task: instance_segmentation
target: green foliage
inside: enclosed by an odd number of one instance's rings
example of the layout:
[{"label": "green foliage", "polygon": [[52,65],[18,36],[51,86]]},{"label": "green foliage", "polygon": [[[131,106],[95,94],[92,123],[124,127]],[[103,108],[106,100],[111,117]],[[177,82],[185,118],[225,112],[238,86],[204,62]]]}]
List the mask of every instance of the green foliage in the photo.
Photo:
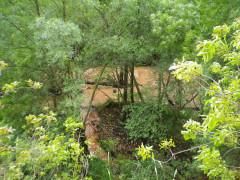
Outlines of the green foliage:
[{"label": "green foliage", "polygon": [[[184,126],[186,130],[182,132],[186,140],[191,139],[195,141],[204,143],[199,151],[199,155],[196,157],[201,163],[200,168],[210,177],[219,177],[222,179],[233,179],[237,178],[237,171],[231,164],[231,160],[226,163],[225,159],[228,153],[233,149],[238,148],[239,140],[239,96],[239,83],[238,58],[239,53],[238,49],[239,37],[238,39],[239,25],[239,20],[237,20],[230,26],[225,25],[216,27],[213,32],[212,39],[202,42],[198,47],[199,52],[198,54],[209,67],[209,71],[219,75],[217,79],[199,73],[199,75],[209,86],[207,87],[206,94],[208,98],[205,103],[207,111],[203,119],[203,123],[201,123],[191,120],[187,122]],[[182,74],[180,70],[177,77]],[[187,66],[186,65],[185,69],[192,68]],[[191,72],[190,73],[187,77],[191,77]],[[181,78],[185,80],[187,78]]]},{"label": "green foliage", "polygon": [[145,1],[141,0],[131,1],[123,1],[115,0],[110,2],[106,5],[98,4],[97,2],[93,5],[97,11],[95,19],[98,19],[92,29],[85,33],[85,37],[87,40],[82,58],[88,62],[89,60],[95,64],[102,64],[106,62],[115,65],[122,65],[125,63],[129,64],[134,61],[137,64],[154,64],[158,63],[161,57],[161,63],[170,64],[174,59],[180,56],[183,52],[182,44],[185,43],[185,51],[192,49],[196,34],[192,33],[194,37],[187,40],[191,41],[186,44],[185,37],[188,32],[193,32],[194,24],[197,24],[198,11],[197,6],[194,6],[194,3],[187,1],[160,1],[156,0],[152,1]]},{"label": "green foliage", "polygon": [[[26,118],[26,122],[27,126],[25,128],[26,132],[22,136],[17,138],[13,146],[11,142],[5,143],[3,147],[1,145],[1,166],[4,173],[3,176],[8,179],[30,178],[35,179],[60,179],[58,178],[67,179],[78,179],[81,177],[81,173],[84,169],[83,165],[86,160],[84,156],[84,149],[80,146],[78,141],[75,139],[75,135],[80,127],[77,122],[69,119],[65,121],[64,125],[66,129],[61,133],[56,133],[60,129],[56,118],[56,114],[50,111],[50,112],[36,116],[34,115],[28,115]],[[1,128],[1,135],[8,136],[12,132],[10,128]],[[72,132],[68,132],[70,128]],[[69,127],[75,127],[73,129]],[[55,130],[51,130],[52,127]]]},{"label": "green foliage", "polygon": [[239,16],[239,10],[236,6],[238,5],[240,1],[238,0],[231,1],[231,3],[228,2],[230,1],[224,0],[218,0],[214,1],[210,0],[197,0],[196,3],[199,8],[199,12],[200,16],[198,29],[202,32],[202,36],[206,38],[207,38],[211,35],[212,29],[215,26],[220,25],[218,24],[228,23],[232,22],[235,18]]},{"label": "green foliage", "polygon": [[10,93],[16,93],[18,89],[23,88],[31,88],[35,90],[43,88],[42,87],[42,83],[34,81],[33,81],[30,79],[28,80],[24,83],[22,83],[15,81],[11,83],[8,83],[7,85],[7,83],[3,85],[2,90],[5,95],[8,95]]},{"label": "green foliage", "polygon": [[197,160],[201,161],[202,165],[200,167],[208,176],[213,177],[221,177],[221,179],[235,179],[234,177],[234,173],[228,170],[225,163],[222,159],[219,151],[214,149],[211,149],[206,147],[202,147],[201,152],[197,157]]},{"label": "green foliage", "polygon": [[[15,42],[9,45],[15,49],[13,54],[9,55],[7,50],[3,52],[3,58],[8,64],[8,69],[4,70],[0,80],[6,85],[2,88],[5,93],[8,93],[16,89],[21,89],[14,95],[4,97],[5,108],[0,113],[2,121],[10,122],[12,126],[18,130],[24,130],[20,128],[24,123],[22,120],[26,114],[30,112],[35,113],[39,113],[39,109],[43,106],[47,104],[56,110],[60,100],[69,98],[70,90],[66,91],[65,89],[77,90],[76,89],[73,82],[73,73],[78,74],[80,70],[73,66],[76,62],[77,52],[76,46],[82,41],[82,33],[77,25],[71,22],[65,22],[59,18],[47,18],[42,17],[26,19],[26,11],[23,11],[22,14],[18,12],[15,17],[9,15],[8,17],[4,16],[4,22],[7,22],[14,27],[12,34],[16,39],[26,44],[23,48],[15,48],[15,46],[23,46],[16,43]],[[20,6],[27,2],[9,4],[5,2],[7,8],[5,13],[9,13],[7,10]],[[78,103],[81,95],[80,93],[71,94],[71,98],[75,98]],[[24,89],[20,88],[24,83],[24,81],[29,89],[28,93],[24,93]],[[13,22],[17,18],[23,20],[21,26]],[[33,96],[31,89],[38,89],[41,88],[41,90]],[[1,70],[6,67],[6,63],[1,62]],[[11,81],[21,82],[19,83],[7,83],[13,78],[15,79]],[[5,36],[3,41],[8,41],[9,35]],[[62,106],[60,107],[67,110],[62,113],[66,114],[69,110]],[[12,67],[15,71],[10,72]],[[40,4],[45,6],[45,2]],[[70,106],[66,102],[66,106]],[[43,88],[41,83],[44,83]],[[21,123],[15,123],[15,121],[19,122]],[[25,8],[29,8],[27,5]],[[27,81],[24,79],[30,79]]]},{"label": "green foliage", "polygon": [[114,153],[116,152],[117,141],[113,139],[107,139],[105,140],[101,140],[100,143],[101,147],[107,152]]},{"label": "green foliage", "polygon": [[132,171],[131,175],[129,179],[131,180],[135,180],[147,178],[148,180],[163,179],[169,179],[173,178],[174,172],[174,171],[171,167],[165,166],[163,169],[160,164],[151,159],[152,160],[138,162],[137,165],[138,168],[136,170]]},{"label": "green foliage", "polygon": [[15,81],[13,82],[8,84],[4,84],[3,89],[2,87],[3,92],[7,94],[12,92],[16,92],[16,89],[19,83],[20,82]]},{"label": "green foliage", "polygon": [[163,179],[173,179],[173,178],[181,180],[188,179],[196,178],[197,179],[202,179],[204,178],[201,173],[197,169],[197,168],[187,161],[179,160],[175,160],[167,164],[163,164],[159,163],[159,161],[152,159],[145,160],[143,161],[131,160],[121,159],[117,159],[112,169],[112,173],[116,179],[126,180],[124,179],[135,180],[144,179],[148,180]]},{"label": "green foliage", "polygon": [[5,69],[8,65],[8,64],[3,61],[0,61],[0,72]]},{"label": "green foliage", "polygon": [[[161,53],[161,57],[171,62],[172,60],[176,58],[187,49],[191,49],[192,45],[189,44],[194,42],[194,38],[189,38],[190,33],[193,33],[192,28],[193,30],[194,24],[198,23],[199,14],[198,13],[198,7],[193,3],[195,2],[181,0],[171,1],[164,0],[159,2],[159,8],[157,12],[151,15],[151,19],[153,26],[152,30],[158,40],[159,44],[158,45],[158,49]],[[191,41],[187,44],[185,40],[187,38]],[[181,48],[185,42],[185,49]]]},{"label": "green foliage", "polygon": [[[66,1],[36,0],[32,1],[24,0],[1,0],[0,5],[0,81],[1,87],[0,112],[0,148],[0,174],[5,173],[5,177],[9,179],[70,179],[84,178],[80,173],[84,171],[86,163],[83,148],[77,140],[81,139],[79,133],[84,124],[78,121],[80,115],[79,108],[81,96],[82,73],[86,67],[101,66],[106,63],[116,68],[125,64],[146,65],[160,64],[161,68],[183,55],[187,58],[192,57],[195,50],[195,42],[203,37],[208,37],[213,26],[222,23],[226,23],[239,13],[239,0],[232,0],[230,4],[228,0],[198,0],[194,1],[180,0],[173,1],[159,0],[146,1],[140,0],[94,0],[82,1],[76,0]],[[211,177],[220,176],[225,179],[235,176],[236,171],[231,166],[231,160],[225,161],[233,148],[238,149],[238,131],[239,127],[238,118],[239,80],[237,70],[240,63],[239,47],[239,19],[230,26],[225,25],[215,27],[213,31],[213,39],[203,41],[197,46],[198,56],[205,60],[205,65],[201,65],[195,62],[185,61],[176,65],[173,69],[178,79],[189,81],[193,78],[210,85],[206,93],[208,100],[205,107],[207,115],[203,123],[188,121],[184,126],[183,137],[205,144],[206,148],[200,149],[198,159],[202,164],[201,168]],[[180,131],[180,126],[188,116],[184,111],[167,106],[164,101],[159,108],[159,103],[151,102],[135,104],[128,107],[129,115],[126,125],[130,139],[143,142],[157,144],[163,140],[172,137]],[[156,168],[163,179],[174,179],[176,166],[172,165],[163,168],[149,157],[145,161],[137,162],[137,166],[128,163],[125,167],[121,166],[122,174],[117,178],[124,179],[133,179],[156,178]],[[101,179],[115,178],[110,175],[109,165],[101,165],[96,162],[91,162],[97,165],[90,170],[90,175],[95,179]],[[107,140],[102,142],[106,150],[114,151],[116,142]],[[168,150],[174,147],[173,141],[166,141],[161,142],[161,147]],[[189,174],[182,177],[177,173],[177,178],[190,179],[195,177],[195,171],[185,171]],[[207,73],[214,82],[202,78],[202,73],[210,66]],[[43,106],[49,106],[56,114],[51,111],[41,112]],[[216,158],[211,163],[210,158]]]},{"label": "green foliage", "polygon": [[[137,178],[142,179],[148,177],[148,179],[179,179],[194,178],[198,178],[203,177],[200,171],[198,171],[198,167],[190,162],[189,159],[183,160],[184,159],[178,160],[175,159],[176,158],[172,150],[170,150],[175,148],[175,144],[171,138],[168,142],[168,140],[163,140],[160,145],[160,151],[154,151],[152,146],[144,146],[143,144],[136,149],[137,150],[137,154],[141,159],[142,160],[133,165],[138,167],[136,168],[139,169],[138,175],[133,176],[129,179],[133,179]],[[162,149],[169,150],[171,156],[166,161],[167,155],[163,156],[162,152]],[[131,175],[136,172],[137,171],[133,171]],[[171,159],[174,159],[174,160],[171,161]]]},{"label": "green foliage", "polygon": [[34,33],[34,40],[36,48],[36,57],[42,60],[38,63],[46,63],[47,66],[55,65],[56,66],[57,65],[62,68],[65,65],[66,61],[70,61],[73,56],[74,56],[74,52],[73,45],[80,42],[82,38],[80,30],[78,26],[73,23],[69,22],[64,22],[63,20],[59,19],[52,19],[38,18],[35,22],[31,27],[31,29]]},{"label": "green foliage", "polygon": [[171,113],[168,114],[167,109],[164,109],[160,110],[157,104],[158,103],[152,103],[148,102],[150,103],[145,103],[130,105],[126,110],[130,111],[128,119],[127,119],[125,127],[127,130],[129,138],[138,141],[159,142],[161,138],[162,139],[165,139],[167,136],[167,125],[164,123],[168,120],[165,118],[171,119],[170,117],[166,117]]},{"label": "green foliage", "polygon": [[172,73],[177,79],[186,81],[187,83],[195,77],[197,77],[202,74],[202,69],[201,65],[200,65],[195,62],[189,61],[184,61],[184,60],[181,62],[176,63],[178,64],[173,64],[169,70],[174,70],[174,72]]},{"label": "green foliage", "polygon": [[[48,108],[44,108],[46,112],[36,116],[31,114],[25,117],[25,126],[23,126],[24,132],[20,137],[20,135],[16,138],[12,128],[4,127],[0,127],[0,161],[2,174],[0,176],[9,179],[17,179],[21,178],[28,179],[28,178],[35,179],[48,179],[50,176],[52,180],[61,178],[66,179],[78,179],[85,176],[80,172],[85,170],[83,166],[86,160],[84,153],[84,148],[80,146],[79,141],[76,140],[75,135],[83,127],[82,123],[78,123],[72,118],[68,118],[65,122],[62,128],[57,119],[57,114],[51,111],[48,111]],[[3,86],[3,90],[6,95],[17,92],[17,85],[20,83],[11,83]],[[35,89],[41,88],[42,84],[31,80],[26,81],[28,87]],[[59,131],[64,128],[66,128],[60,133],[56,133]]]},{"label": "green foliage", "polygon": [[108,165],[107,162],[94,157],[90,159],[89,164],[89,174],[88,172],[89,176],[91,176],[94,180],[96,179],[103,180],[110,179],[109,176],[107,169],[108,169]]},{"label": "green foliage", "polygon": [[77,120],[71,117],[68,117],[65,122],[64,125],[66,127],[66,131],[72,133],[74,136],[75,132],[79,129],[81,129],[85,126],[83,126],[83,122],[77,122]]},{"label": "green foliage", "polygon": [[149,143],[158,143],[166,138],[170,138],[176,135],[177,137],[180,133],[180,129],[182,125],[185,121],[185,118],[191,117],[194,113],[192,111],[184,110],[178,110],[173,108],[169,105],[165,105],[164,103],[160,105],[155,101],[151,101],[153,102],[137,103],[132,105],[126,106],[125,111],[129,112],[129,114],[125,125],[129,138],[136,141],[140,142]]}]

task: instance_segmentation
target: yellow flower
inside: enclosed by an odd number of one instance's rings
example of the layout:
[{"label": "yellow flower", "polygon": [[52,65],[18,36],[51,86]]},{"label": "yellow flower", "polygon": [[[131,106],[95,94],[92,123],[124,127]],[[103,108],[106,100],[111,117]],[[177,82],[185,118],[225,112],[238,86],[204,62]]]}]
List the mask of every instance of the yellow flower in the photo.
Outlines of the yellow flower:
[{"label": "yellow flower", "polygon": [[168,141],[169,140],[165,140],[161,141],[160,145],[159,143],[160,149],[167,149],[165,150],[170,149],[173,147],[175,147],[175,144],[172,138]]},{"label": "yellow flower", "polygon": [[0,61],[0,71],[5,69],[5,68],[9,65],[3,61]]},{"label": "yellow flower", "polygon": [[143,159],[141,160],[145,160],[151,158],[153,156],[152,151],[153,151],[152,146],[145,146],[142,144],[141,146],[137,148],[137,155]]},{"label": "yellow flower", "polygon": [[26,81],[29,87],[35,89],[40,89],[42,87],[42,83],[34,81],[33,81],[30,79]]},{"label": "yellow flower", "polygon": [[14,82],[7,84],[4,85],[2,89],[4,93],[6,93],[15,92],[17,87],[19,83],[20,82],[15,81]]},{"label": "yellow flower", "polygon": [[0,134],[1,136],[6,135],[8,135],[12,133],[13,131],[14,130],[10,127],[11,128],[5,127],[0,127]]},{"label": "yellow flower", "polygon": [[34,115],[29,115],[25,117],[26,120],[28,124],[33,124],[31,125],[38,126],[40,124],[41,120],[42,119],[37,117]]}]

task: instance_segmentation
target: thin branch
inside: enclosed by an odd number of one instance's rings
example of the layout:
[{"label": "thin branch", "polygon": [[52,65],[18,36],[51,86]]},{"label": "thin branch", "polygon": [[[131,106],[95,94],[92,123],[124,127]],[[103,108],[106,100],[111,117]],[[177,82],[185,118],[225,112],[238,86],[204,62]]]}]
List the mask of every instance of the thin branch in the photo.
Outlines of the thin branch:
[{"label": "thin branch", "polygon": [[109,24],[104,12],[99,9],[98,7],[94,6],[94,7],[100,15],[106,27],[107,28],[103,30],[106,32],[108,32],[105,30],[108,30],[109,26]]},{"label": "thin branch", "polygon": [[171,155],[171,157],[165,161],[155,160],[158,161],[162,164],[165,164],[169,162],[173,159],[176,157],[174,156],[187,152],[192,151],[196,149],[198,149],[205,145],[207,144],[196,146],[191,148],[176,152],[177,153],[172,152]]},{"label": "thin branch", "polygon": [[236,147],[232,148],[225,152],[222,157],[224,158],[227,154],[233,151],[233,150],[240,149],[240,147]]},{"label": "thin branch", "polygon": [[183,104],[182,108],[184,108],[187,104],[192,102],[198,95],[198,93],[196,93],[196,94],[192,96],[192,98],[188,100]]},{"label": "thin branch", "polygon": [[101,92],[112,101],[114,100],[106,93],[98,87],[97,89]]},{"label": "thin branch", "polygon": [[84,123],[85,123],[87,119],[90,112],[93,100],[95,96],[96,91],[98,88],[99,83],[102,78],[102,76],[107,66],[107,62],[102,69],[98,78],[94,89],[90,100],[88,108],[87,113],[84,119]]},{"label": "thin branch", "polygon": [[135,75],[133,75],[133,80],[138,93],[139,97],[140,98],[143,103],[144,101],[144,99],[140,90],[139,85],[136,79]]},{"label": "thin branch", "polygon": [[6,16],[3,14],[2,13],[3,18],[11,25],[17,29],[17,30],[23,34],[26,39],[32,41],[30,42],[35,42],[26,34],[25,33],[20,27],[17,26],[19,25],[17,25],[8,19],[7,16]]}]

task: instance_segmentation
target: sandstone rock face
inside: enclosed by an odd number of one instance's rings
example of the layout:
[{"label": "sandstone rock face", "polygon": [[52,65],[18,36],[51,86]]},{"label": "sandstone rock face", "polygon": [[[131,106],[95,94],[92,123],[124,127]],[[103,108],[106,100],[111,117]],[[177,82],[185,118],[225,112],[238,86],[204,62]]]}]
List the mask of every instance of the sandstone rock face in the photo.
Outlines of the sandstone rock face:
[{"label": "sandstone rock face", "polygon": [[[152,67],[135,67],[134,74],[137,81],[140,86],[156,86],[157,84],[157,77],[158,75],[156,70]],[[103,74],[101,79],[100,84],[104,84],[104,85],[108,84],[109,86],[115,82],[117,78],[120,73],[120,69],[118,68],[106,68]],[[99,67],[95,68],[91,68],[85,71],[84,74],[84,79],[86,84],[94,84],[96,80],[99,76],[101,72],[102,68],[103,67]]]},{"label": "sandstone rock face", "polygon": [[[116,88],[110,85],[117,81],[116,80],[117,74],[120,74],[119,69],[106,68],[104,74],[103,72],[103,77],[98,86],[98,88],[95,93],[94,98],[91,105],[92,106],[89,113],[85,123],[85,134],[86,140],[88,144],[88,149],[91,155],[94,155],[102,159],[107,159],[107,153],[102,150],[99,143],[99,138],[98,127],[100,123],[100,119],[98,113],[95,108],[101,106],[105,104],[109,101],[118,101],[122,92],[123,94],[123,88]],[[82,117],[84,120],[88,110],[90,100],[92,95],[94,91],[95,86],[94,84],[101,73],[102,67],[98,67],[96,68],[92,68],[85,71],[84,75],[85,83],[86,83],[82,89],[84,98],[81,104],[81,111]],[[156,79],[157,75],[154,69],[150,67],[136,67],[134,73],[137,81],[141,90],[145,87],[156,87],[157,83],[156,84]],[[136,88],[135,91],[136,93]]]},{"label": "sandstone rock face", "polygon": [[[97,107],[105,104],[109,101],[116,101],[118,96],[118,89],[111,86],[105,86],[99,85],[98,88],[95,93],[94,99],[92,103],[93,108],[94,107]],[[83,90],[83,94],[84,98],[82,103],[81,106],[84,107],[88,107],[89,105],[90,100],[95,87],[95,85],[93,85],[85,84],[85,86]]]},{"label": "sandstone rock face", "polygon": [[[120,69],[106,68],[101,80],[100,81],[99,85],[94,97],[92,104],[95,107],[102,105],[109,101],[116,101],[120,98],[120,94],[123,93],[123,89],[114,87],[113,84],[116,84],[117,74],[120,74]],[[157,72],[154,68],[150,67],[136,67],[134,73],[137,82],[141,91],[143,91],[143,95],[148,93],[146,92],[150,90],[152,95],[157,95],[157,82],[158,76]],[[98,67],[96,68],[92,68],[85,71],[84,76],[85,82],[85,86],[83,90],[84,96],[84,101],[81,105],[85,107],[88,106],[90,99],[95,87],[94,83],[95,83],[101,72],[102,68],[103,67]],[[134,92],[137,92],[136,88],[134,88]]]},{"label": "sandstone rock face", "polygon": [[[90,111],[85,123],[85,136],[88,143],[88,147],[90,154],[95,155],[103,159],[107,159],[107,153],[102,150],[99,143],[99,138],[98,127],[100,123],[100,119],[95,107],[98,107],[104,105],[110,101],[119,101],[124,89],[113,86],[117,84],[116,79],[120,73],[120,69],[106,68],[101,79],[92,102]],[[151,67],[135,67],[134,75],[138,84],[143,97],[156,97],[158,94],[158,79],[159,79],[157,71]],[[88,69],[84,74],[85,84],[82,90],[83,90],[84,98],[81,104],[81,113],[84,120],[90,105],[90,101],[95,88],[95,83],[101,72],[102,67]],[[184,106],[185,107],[193,108],[199,106],[199,100],[197,100],[196,92],[195,92],[198,87],[196,84],[192,84],[192,88],[189,84],[188,86],[188,90],[185,86],[181,87],[181,91],[182,95],[185,99]],[[166,72],[162,76],[163,82],[162,89],[167,87],[167,95],[170,101],[174,104],[177,98],[175,94],[179,93],[178,85],[174,79]],[[133,92],[137,93],[136,87]]]},{"label": "sandstone rock face", "polygon": [[101,149],[99,142],[99,138],[98,127],[100,122],[100,118],[98,114],[98,113],[95,108],[92,108],[92,109],[89,113],[88,117],[85,123],[85,135],[88,146],[88,149],[91,155],[96,156],[102,159],[107,159],[107,153]]},{"label": "sandstone rock face", "polygon": [[158,74],[156,70],[154,68],[150,67],[136,67],[134,73],[136,79],[139,85],[143,87],[148,86],[148,87],[157,88],[157,84]]},{"label": "sandstone rock face", "polygon": [[[120,70],[111,68],[106,68],[104,74],[103,72],[103,77],[99,84],[98,88],[96,91],[92,105],[93,107],[97,107],[105,104],[109,101],[118,101],[123,90],[122,88],[118,88],[111,86],[115,83],[116,85],[116,77]],[[152,67],[135,67],[134,75],[141,91],[144,97],[156,97],[158,94],[158,79],[159,79],[157,71]],[[84,74],[84,78],[86,83],[83,89],[84,99],[82,103],[82,107],[88,107],[90,99],[95,87],[94,83],[101,73],[102,67],[98,67],[96,68],[92,68],[87,70]],[[197,97],[193,98],[196,94],[196,91],[199,85],[193,84],[188,84],[188,88],[182,86],[181,92],[187,103],[185,107],[193,108],[199,106],[197,99]],[[174,78],[170,76],[168,72],[163,73],[163,83],[167,88],[169,92],[167,93],[171,101],[173,102],[177,99],[176,95],[178,90],[176,89],[178,88],[176,82]],[[133,92],[137,93],[136,87]]]}]

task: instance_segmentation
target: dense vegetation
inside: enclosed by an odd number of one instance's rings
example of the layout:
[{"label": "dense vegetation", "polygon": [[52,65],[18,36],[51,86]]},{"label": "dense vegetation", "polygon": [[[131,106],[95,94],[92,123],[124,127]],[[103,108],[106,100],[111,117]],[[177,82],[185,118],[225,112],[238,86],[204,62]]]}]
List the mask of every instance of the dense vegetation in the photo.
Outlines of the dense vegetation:
[{"label": "dense vegetation", "polygon": [[[124,179],[227,179],[240,179],[239,139],[240,119],[239,111],[240,85],[239,75],[240,59],[240,19],[239,0],[170,0],[36,0],[1,0],[0,5],[0,167],[0,179],[7,179]],[[119,121],[117,127],[133,146],[128,153],[116,151],[116,139],[104,139],[99,143],[108,154],[107,161],[89,154],[84,135],[85,124],[80,105],[84,97],[82,87],[84,83],[83,73],[86,69],[102,66],[102,72],[108,68],[119,69],[119,77],[111,86],[123,89],[120,100],[101,108],[116,108],[115,116],[120,118],[112,118],[110,113],[105,116],[113,121]],[[157,72],[157,96],[153,97],[149,91],[140,92],[134,73],[136,66],[152,66]],[[197,106],[187,106],[195,97],[197,102]],[[195,94],[191,100],[186,98],[192,90]],[[96,89],[102,77],[100,75],[94,84]]]}]

